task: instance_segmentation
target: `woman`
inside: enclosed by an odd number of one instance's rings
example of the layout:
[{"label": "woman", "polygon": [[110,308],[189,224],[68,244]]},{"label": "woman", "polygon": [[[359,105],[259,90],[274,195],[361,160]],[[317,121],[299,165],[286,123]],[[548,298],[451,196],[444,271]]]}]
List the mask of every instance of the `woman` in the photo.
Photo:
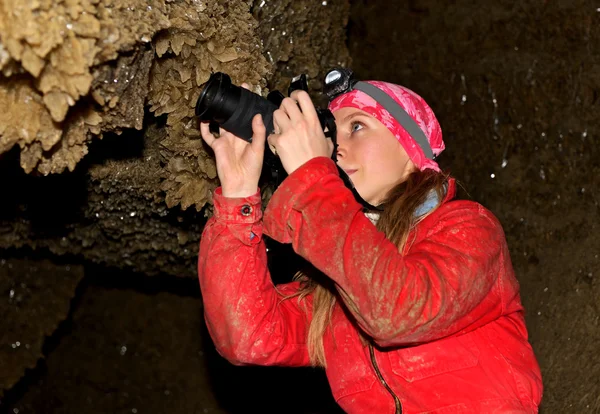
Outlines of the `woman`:
[{"label": "woman", "polygon": [[[434,158],[444,149],[441,129],[430,107],[416,93],[395,84],[373,81],[360,83],[369,89],[349,88],[328,104],[337,122],[337,164],[348,174],[359,196],[376,209],[367,212],[343,183],[331,155],[333,146],[325,137],[308,93],[295,91],[274,114],[275,132],[267,138],[289,175],[273,195],[263,215],[258,185],[265,142],[265,128],[258,114],[253,121],[254,136],[251,145],[225,131],[216,139],[204,123],[201,127],[203,139],[214,149],[221,186],[214,194],[214,213],[202,235],[199,260],[199,275],[208,329],[220,354],[235,365],[324,366],[335,400],[348,413],[536,413],[541,399],[542,385],[538,364],[529,343],[518,289],[501,224],[487,209],[471,201],[454,201],[455,181],[441,172]],[[263,233],[282,243],[292,243],[294,249],[319,271],[300,275],[295,282],[273,287],[268,269]]]}]

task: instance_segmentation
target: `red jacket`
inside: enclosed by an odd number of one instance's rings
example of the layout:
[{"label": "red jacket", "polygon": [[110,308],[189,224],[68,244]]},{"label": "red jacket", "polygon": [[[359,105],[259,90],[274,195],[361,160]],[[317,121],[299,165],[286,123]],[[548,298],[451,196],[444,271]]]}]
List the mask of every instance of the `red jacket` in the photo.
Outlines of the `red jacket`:
[{"label": "red jacket", "polygon": [[[348,413],[536,413],[542,396],[542,384],[539,366],[528,342],[518,283],[514,275],[503,231],[497,219],[481,205],[468,201],[451,201],[456,189],[451,181],[443,204],[422,221],[411,234],[412,241],[402,253],[371,223],[339,177],[334,162],[323,157],[313,159],[291,174],[275,192],[263,216],[259,194],[243,199],[227,199],[217,190],[214,197],[215,214],[206,225],[200,244],[199,275],[208,329],[220,354],[234,364],[309,366],[306,340],[310,314],[310,295],[308,299],[308,315],[296,299],[281,300],[270,279],[262,232],[283,243],[293,243],[294,250],[335,281],[341,300],[334,310],[331,328],[324,335],[327,374],[333,395],[340,406]],[[356,325],[372,339],[376,346],[362,345]],[[297,282],[278,286],[281,293],[290,294],[299,288]]]}]

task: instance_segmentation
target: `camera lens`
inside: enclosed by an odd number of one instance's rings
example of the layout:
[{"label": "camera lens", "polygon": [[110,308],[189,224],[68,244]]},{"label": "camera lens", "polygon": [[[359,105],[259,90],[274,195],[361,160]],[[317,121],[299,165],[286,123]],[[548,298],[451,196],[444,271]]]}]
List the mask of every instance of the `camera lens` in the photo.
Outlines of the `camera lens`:
[{"label": "camera lens", "polygon": [[232,85],[230,76],[219,72],[212,75],[201,93],[197,102],[195,113],[201,120],[206,121],[210,120],[221,124],[226,122],[235,111],[240,101],[240,89]]},{"label": "camera lens", "polygon": [[201,93],[196,104],[195,114],[202,121],[211,121],[217,123],[223,128],[246,141],[251,142],[253,133],[252,128],[252,119],[257,112],[261,114],[268,134],[273,131],[273,112],[277,109],[276,105],[261,96],[250,91],[232,84],[231,79],[227,74],[217,72],[211,76]]}]

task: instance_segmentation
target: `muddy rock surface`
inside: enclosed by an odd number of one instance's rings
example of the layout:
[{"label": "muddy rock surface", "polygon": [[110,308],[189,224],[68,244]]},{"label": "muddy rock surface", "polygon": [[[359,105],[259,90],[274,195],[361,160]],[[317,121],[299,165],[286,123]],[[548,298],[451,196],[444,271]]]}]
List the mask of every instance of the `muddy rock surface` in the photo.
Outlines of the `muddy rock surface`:
[{"label": "muddy rock surface", "polygon": [[[92,1],[88,0],[62,1],[4,0],[0,9],[0,80],[0,99],[5,110],[0,121],[0,154],[17,144],[21,149],[21,167],[27,172],[37,171],[42,174],[59,173],[67,169],[72,171],[87,152],[87,146],[92,137],[101,136],[103,131],[113,131],[128,126],[115,119],[115,112],[134,112],[124,118],[138,115],[138,123],[130,126],[141,127],[140,111],[144,104],[144,77],[147,82],[151,59],[141,56],[155,33],[170,26],[165,1]],[[129,96],[118,105],[125,88],[134,88],[141,84],[142,88],[134,92],[143,96],[133,99]],[[130,82],[129,75],[136,75],[139,79],[125,87],[113,84]],[[133,59],[120,58],[126,54],[134,54]],[[125,109],[126,102],[132,106]]]},{"label": "muddy rock surface", "polygon": [[18,255],[21,257],[0,258],[0,314],[3,320],[0,335],[0,402],[4,391],[14,386],[24,374],[26,369],[34,369],[43,355],[46,340],[68,316],[72,299],[75,295],[76,288],[83,276],[83,266],[54,262],[47,259],[39,259],[26,255]]},{"label": "muddy rock surface", "polygon": [[[349,5],[346,1],[329,2],[230,2],[185,0],[161,2],[157,0],[143,5],[113,2],[94,2],[86,8],[101,10],[114,21],[106,31],[101,20],[98,42],[108,49],[89,67],[92,75],[90,91],[67,113],[81,113],[93,120],[99,139],[90,140],[82,132],[89,126],[85,117],[74,123],[53,120],[40,91],[17,89],[12,71],[5,74],[6,88],[0,83],[0,99],[3,93],[12,99],[9,113],[0,114],[0,138],[6,145],[0,149],[2,177],[10,177],[1,191],[4,202],[0,206],[0,248],[28,246],[58,254],[76,254],[98,263],[128,268],[149,274],[163,273],[193,277],[201,228],[206,216],[210,215],[211,192],[218,185],[214,160],[202,141],[193,115],[196,101],[211,72],[222,71],[230,74],[234,83],[248,82],[256,93],[265,95],[271,89],[280,89],[285,95],[291,76],[306,72],[311,78],[311,92],[318,97],[319,82],[328,66],[348,63],[344,24],[348,17]],[[42,141],[28,143],[18,137],[26,125],[56,138],[34,163],[53,164],[65,130],[71,131],[81,157],[68,150],[65,154],[72,162],[69,173],[44,176],[49,171],[23,167],[24,156]],[[20,59],[14,58],[5,64],[20,69],[20,76],[35,86],[35,73],[26,72]],[[127,34],[127,43],[120,34],[116,44],[109,42],[122,28]],[[0,33],[0,41],[6,43],[12,32]],[[46,13],[64,13],[71,14],[59,7]],[[29,23],[41,31],[39,19]],[[123,19],[138,22],[130,28]],[[25,135],[32,138],[38,133],[32,130]],[[279,36],[286,31],[284,47]],[[32,120],[37,112],[43,118]],[[33,1],[28,7],[37,10]]]},{"label": "muddy rock surface", "polygon": [[313,99],[323,106],[324,102],[320,94],[323,76],[328,69],[337,66],[348,66],[351,62],[346,45],[346,31],[339,29],[347,27],[350,5],[345,1],[302,1],[280,0],[276,1],[258,0],[254,2],[253,13],[260,23],[259,30],[264,50],[268,60],[273,66],[273,72],[269,84],[272,89],[278,89],[285,95],[291,79],[301,73],[307,74]]},{"label": "muddy rock surface", "polygon": [[[52,351],[24,381],[10,391],[6,405],[0,404],[0,412],[17,413],[170,413],[270,413],[313,414],[340,413],[331,398],[325,377],[320,371],[309,369],[288,369],[261,367],[234,367],[217,354],[203,325],[199,285],[191,279],[176,279],[160,276],[149,277],[96,266],[85,266],[85,280],[79,288],[80,294],[74,303],[69,317],[52,337]],[[300,388],[310,392],[310,398],[296,399]]]},{"label": "muddy rock surface", "polygon": [[184,210],[193,205],[198,212],[210,199],[210,193],[217,184],[215,166],[200,139],[193,109],[202,87],[212,72],[222,71],[231,75],[234,83],[248,82],[256,93],[268,92],[267,81],[282,86],[298,73],[305,72],[313,79],[312,86],[320,87],[321,68],[339,63],[348,64],[344,27],[349,7],[345,0],[334,5],[317,2],[262,1],[255,4],[250,1],[146,0],[124,1],[117,0],[33,1],[4,0],[0,11],[0,104],[9,110],[0,115],[0,154],[16,146],[20,147],[20,164],[25,172],[47,174],[73,170],[89,151],[89,145],[94,137],[100,138],[106,133],[143,128],[145,106],[154,117],[166,115],[165,136],[161,143],[165,174],[161,187],[168,207],[181,206]]}]

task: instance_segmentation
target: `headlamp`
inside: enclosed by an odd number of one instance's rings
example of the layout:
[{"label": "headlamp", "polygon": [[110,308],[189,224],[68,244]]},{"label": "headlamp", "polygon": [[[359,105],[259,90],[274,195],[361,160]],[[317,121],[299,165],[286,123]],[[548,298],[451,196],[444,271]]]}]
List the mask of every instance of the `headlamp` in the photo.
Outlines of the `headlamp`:
[{"label": "headlamp", "polygon": [[336,67],[328,72],[325,77],[323,91],[328,98],[330,102],[338,96],[351,91],[356,83],[353,72],[351,69],[340,67]]},{"label": "headlamp", "polygon": [[328,72],[325,77],[323,91],[329,99],[330,104],[337,96],[356,90],[359,90],[368,95],[388,111],[416,142],[421,148],[425,156],[431,160],[436,159],[426,135],[412,117],[389,95],[382,90],[366,82],[362,82],[355,79],[353,71],[347,68],[337,67]]}]

